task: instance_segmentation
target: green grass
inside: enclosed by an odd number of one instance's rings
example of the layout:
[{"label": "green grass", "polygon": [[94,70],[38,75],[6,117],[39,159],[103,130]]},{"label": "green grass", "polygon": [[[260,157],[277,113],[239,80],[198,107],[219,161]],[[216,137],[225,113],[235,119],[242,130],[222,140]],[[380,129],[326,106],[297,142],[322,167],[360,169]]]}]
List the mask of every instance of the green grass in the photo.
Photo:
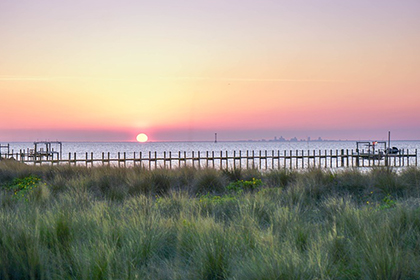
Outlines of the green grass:
[{"label": "green grass", "polygon": [[151,171],[139,168],[130,168],[47,166],[38,167],[22,165],[12,161],[0,161],[0,279],[420,279],[420,170],[415,168],[400,170],[374,169],[365,173],[352,169],[334,172],[316,169],[301,172],[278,170],[261,173],[256,170],[223,170],[182,168],[174,170],[159,169]]}]

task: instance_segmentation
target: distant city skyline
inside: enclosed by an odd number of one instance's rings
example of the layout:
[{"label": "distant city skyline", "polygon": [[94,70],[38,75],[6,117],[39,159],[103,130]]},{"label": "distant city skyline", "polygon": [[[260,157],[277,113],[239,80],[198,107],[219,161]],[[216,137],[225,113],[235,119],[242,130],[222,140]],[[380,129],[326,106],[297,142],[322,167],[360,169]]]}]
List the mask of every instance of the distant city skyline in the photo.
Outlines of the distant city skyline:
[{"label": "distant city skyline", "polygon": [[216,132],[220,141],[255,140],[279,137],[303,139],[320,137],[333,140],[386,139],[388,131],[392,131],[393,140],[420,140],[420,31],[420,1],[408,0],[337,1],[321,0],[281,1],[220,0],[184,1],[157,0],[153,1],[85,1],[21,0],[23,1],[0,1],[0,142],[45,140],[76,141],[135,141],[138,134],[145,133],[150,141],[212,141]]},{"label": "distant city skyline", "polygon": [[[38,138],[39,131],[35,130],[30,133],[25,135],[21,138],[15,138],[11,140],[1,141],[0,142],[20,142],[47,141],[82,142],[137,142],[136,137],[132,138],[133,135],[120,131],[115,132],[115,135],[111,134],[107,131],[86,131],[87,136],[83,139],[78,135],[84,133],[81,131],[74,132],[62,131],[49,131],[51,137]],[[307,141],[311,142],[324,141],[359,141],[363,140],[380,141],[384,141],[388,139],[388,132],[381,133],[376,135],[358,138],[351,137],[347,138],[332,138],[317,136],[306,136],[308,134],[298,134],[303,136],[296,136],[296,134],[291,134],[285,137],[285,136],[279,134],[272,136],[273,134],[263,137],[258,135],[252,138],[240,136],[248,135],[246,131],[242,133],[231,132],[230,136],[228,132],[217,133],[217,141],[220,142],[232,141],[277,142],[282,142]],[[199,135],[190,135],[186,132],[185,138],[181,137],[177,138],[166,135],[169,140],[160,140],[152,139],[151,142],[166,142],[189,141],[200,141],[211,142],[215,141],[215,133],[208,133],[202,132],[202,137]],[[391,140],[418,140],[416,139],[405,139],[392,134]],[[103,139],[101,140],[91,140],[93,139]],[[54,137],[58,135],[62,137]]]}]

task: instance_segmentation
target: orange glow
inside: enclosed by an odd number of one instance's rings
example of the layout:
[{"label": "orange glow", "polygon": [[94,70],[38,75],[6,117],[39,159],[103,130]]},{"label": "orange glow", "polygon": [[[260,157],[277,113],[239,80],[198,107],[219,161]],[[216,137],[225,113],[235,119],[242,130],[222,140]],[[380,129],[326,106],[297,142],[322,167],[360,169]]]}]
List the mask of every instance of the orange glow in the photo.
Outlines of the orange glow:
[{"label": "orange glow", "polygon": [[[214,132],[219,131],[249,131],[250,140],[264,135],[312,131],[327,131],[336,138],[342,137],[338,131],[346,131],[358,140],[360,131],[401,129],[406,136],[420,138],[420,109],[420,55],[419,16],[420,2],[404,3],[385,1],[380,8],[362,1],[332,2],[326,15],[321,9],[310,9],[298,1],[289,1],[280,5],[273,1],[256,4],[251,1],[201,1],[176,5],[150,2],[133,1],[127,5],[86,3],[89,14],[80,13],[80,7],[72,2],[58,4],[48,0],[39,0],[17,5],[12,1],[6,1],[0,14],[4,31],[0,31],[1,44],[0,91],[0,141],[14,141],[14,136],[33,131],[27,139],[65,136],[72,135],[71,139],[100,140],[102,134],[116,141],[132,141],[139,131],[145,131],[152,140],[172,141],[175,134],[177,139],[194,140],[194,131]],[[86,136],[86,131],[98,131],[92,136]],[[166,131],[172,131],[171,136],[164,137]],[[67,132],[56,136],[57,130]],[[230,140],[242,140],[231,136]]]}]

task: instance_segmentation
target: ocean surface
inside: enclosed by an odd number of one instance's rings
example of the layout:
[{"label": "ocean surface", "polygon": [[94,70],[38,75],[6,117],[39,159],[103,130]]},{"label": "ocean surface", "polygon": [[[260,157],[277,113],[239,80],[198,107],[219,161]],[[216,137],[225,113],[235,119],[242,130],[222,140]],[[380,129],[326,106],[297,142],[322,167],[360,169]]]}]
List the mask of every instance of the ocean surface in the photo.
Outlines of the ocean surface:
[{"label": "ocean surface", "polygon": [[[334,151],[343,149],[351,151],[356,149],[356,141],[300,141],[296,142],[288,141],[283,142],[277,141],[248,141],[246,142],[149,142],[145,143],[129,142],[62,142],[62,151],[63,159],[68,159],[69,153],[73,154],[76,153],[78,157],[83,157],[86,153],[93,154],[93,158],[100,158],[104,152],[106,155],[109,151],[111,157],[116,157],[118,153],[137,154],[141,152],[144,154],[151,152],[161,155],[165,152],[171,152],[176,155],[178,152],[190,154],[193,152],[226,152],[233,153],[233,151],[245,153],[248,151],[257,153],[260,151],[279,151],[282,153],[284,151],[320,151],[323,153],[330,150]],[[416,149],[420,150],[420,141],[396,141],[391,141],[391,145],[414,153]],[[34,148],[34,142],[14,142],[6,143],[2,142],[1,145],[10,144],[10,152],[17,153]],[[59,145],[53,145],[54,151],[59,151]],[[6,153],[3,147],[1,153]]]}]

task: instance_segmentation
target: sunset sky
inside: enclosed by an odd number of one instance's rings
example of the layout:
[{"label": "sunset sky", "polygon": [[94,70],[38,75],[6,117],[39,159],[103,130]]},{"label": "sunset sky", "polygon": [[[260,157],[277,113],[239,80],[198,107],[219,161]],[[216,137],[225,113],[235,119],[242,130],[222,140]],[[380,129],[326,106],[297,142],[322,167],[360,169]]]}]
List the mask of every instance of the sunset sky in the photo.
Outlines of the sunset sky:
[{"label": "sunset sky", "polygon": [[47,140],[78,141],[135,141],[137,133],[146,133],[151,141],[211,141],[217,131],[219,140],[241,140],[283,137],[338,139],[384,139],[390,130],[394,139],[420,140],[420,0],[355,0],[351,1],[303,0],[292,1],[270,0],[156,0],[152,1],[132,0],[80,0],[64,1],[42,0],[0,0],[0,142]]}]

